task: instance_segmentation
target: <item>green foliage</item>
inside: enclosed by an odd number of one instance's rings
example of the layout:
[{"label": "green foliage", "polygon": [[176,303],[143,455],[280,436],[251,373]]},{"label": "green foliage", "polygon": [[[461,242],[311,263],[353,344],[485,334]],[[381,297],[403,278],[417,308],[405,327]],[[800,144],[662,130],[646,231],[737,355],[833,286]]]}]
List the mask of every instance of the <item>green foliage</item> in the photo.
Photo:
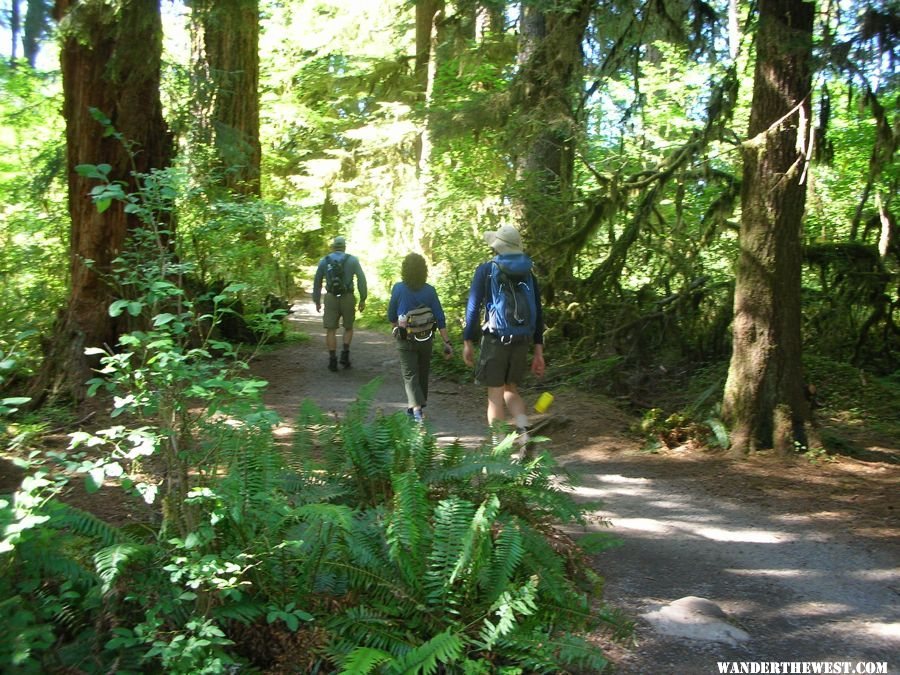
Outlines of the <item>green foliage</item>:
[{"label": "green foliage", "polygon": [[64,298],[67,280],[65,249],[68,239],[68,226],[65,215],[63,120],[58,111],[61,106],[58,77],[39,73],[20,64],[13,68],[5,60],[0,66],[0,159],[0,300],[0,352],[18,353],[15,373],[6,372],[17,379],[30,376],[40,360],[40,335],[48,332],[56,310]]},{"label": "green foliage", "polygon": [[556,548],[547,537],[560,537],[554,526],[562,522],[583,522],[584,506],[575,503],[549,453],[523,465],[510,461],[511,444],[464,451],[458,446],[441,447],[402,413],[386,417],[370,411],[377,380],[363,389],[343,420],[335,426],[325,424],[325,416],[307,401],[298,416],[293,465],[303,467],[291,490],[330,499],[331,509],[323,503],[303,507],[304,521],[292,536],[301,541],[307,562],[301,574],[307,589],[319,589],[341,600],[342,608],[325,623],[335,639],[328,653],[348,672],[365,672],[379,666],[386,672],[433,672],[437,665],[460,666],[462,653],[490,654],[494,663],[544,663],[544,668],[564,671],[584,658],[598,666],[603,658],[586,645],[577,659],[554,646],[566,631],[580,631],[593,624],[589,590],[600,583],[579,560],[578,547],[572,542]]}]

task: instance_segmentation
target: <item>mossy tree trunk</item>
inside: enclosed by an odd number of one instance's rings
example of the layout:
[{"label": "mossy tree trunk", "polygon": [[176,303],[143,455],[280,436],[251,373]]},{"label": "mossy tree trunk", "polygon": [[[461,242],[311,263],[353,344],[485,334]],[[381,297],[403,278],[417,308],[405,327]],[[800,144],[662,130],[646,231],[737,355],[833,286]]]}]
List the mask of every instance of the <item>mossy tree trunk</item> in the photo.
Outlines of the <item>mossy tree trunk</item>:
[{"label": "mossy tree trunk", "polygon": [[[553,9],[526,2],[522,7],[519,54],[520,72],[514,90],[515,107],[522,111],[510,128],[516,165],[516,184],[512,191],[518,224],[535,254],[545,247],[549,250],[571,224],[575,146],[581,134],[581,123],[574,112],[579,108],[584,57],[582,43],[594,3],[588,0],[576,0]],[[554,279],[543,279],[544,291],[551,299]]]},{"label": "mossy tree trunk", "polygon": [[[66,122],[66,164],[70,226],[69,258],[70,288],[66,307],[59,312],[52,336],[46,345],[44,365],[35,379],[30,392],[36,404],[48,396],[82,402],[95,362],[84,354],[85,347],[114,346],[125,327],[120,320],[109,316],[108,307],[115,298],[107,280],[115,258],[121,253],[130,229],[141,224],[136,217],[125,212],[124,203],[114,202],[101,214],[89,194],[98,181],[79,175],[74,168],[81,164],[109,164],[109,180],[122,182],[127,193],[138,188],[135,174],[169,166],[173,149],[172,139],[162,115],[159,92],[162,33],[159,3],[148,0],[123,0],[116,2],[101,0],[56,0],[55,11],[62,37],[61,59],[64,99],[63,112]],[[97,112],[105,116],[121,138],[109,133],[109,127],[98,120]]]},{"label": "mossy tree trunk", "polygon": [[733,351],[724,394],[723,417],[731,429],[731,450],[736,454],[772,447],[783,454],[793,450],[796,443],[806,445],[805,425],[810,416],[801,363],[801,229],[806,197],[805,175],[809,134],[811,80],[810,69],[814,4],[803,0],[764,0],[760,1],[757,52],[748,140],[743,146],[742,213],[733,320]]}]

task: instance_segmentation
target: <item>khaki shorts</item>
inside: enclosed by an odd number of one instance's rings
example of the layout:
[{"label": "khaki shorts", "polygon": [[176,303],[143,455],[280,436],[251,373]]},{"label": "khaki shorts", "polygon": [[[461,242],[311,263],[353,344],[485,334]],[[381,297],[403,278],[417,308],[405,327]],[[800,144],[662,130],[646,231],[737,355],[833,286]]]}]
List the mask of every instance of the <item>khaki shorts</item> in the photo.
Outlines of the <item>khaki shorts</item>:
[{"label": "khaki shorts", "polygon": [[356,301],[354,293],[349,293],[337,296],[327,292],[324,297],[323,325],[326,330],[336,330],[339,326],[339,320],[343,321],[344,330],[351,330],[355,321]]},{"label": "khaki shorts", "polygon": [[484,335],[481,341],[479,358],[475,372],[475,380],[478,384],[490,387],[498,387],[507,384],[520,385],[528,369],[527,361],[530,346],[530,341],[511,344],[504,344],[498,339],[490,335]]}]

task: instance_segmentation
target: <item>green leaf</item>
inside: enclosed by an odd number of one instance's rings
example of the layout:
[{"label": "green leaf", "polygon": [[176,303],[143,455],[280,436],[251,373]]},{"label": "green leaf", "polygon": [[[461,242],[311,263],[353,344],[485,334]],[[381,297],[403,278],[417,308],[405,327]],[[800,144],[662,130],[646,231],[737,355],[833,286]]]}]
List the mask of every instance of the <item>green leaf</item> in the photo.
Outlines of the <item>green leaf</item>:
[{"label": "green leaf", "polygon": [[111,204],[111,200],[107,198],[99,199],[96,201],[96,205],[98,213],[103,213],[108,209]]},{"label": "green leaf", "polygon": [[169,313],[163,313],[158,315],[153,318],[153,324],[156,328],[170,323],[176,319],[176,315]]},{"label": "green leaf", "polygon": [[103,485],[105,472],[102,466],[92,468],[87,474],[85,483],[86,491],[90,494],[96,493]]},{"label": "green leaf", "polygon": [[117,317],[121,315],[124,310],[128,307],[129,301],[127,300],[120,299],[115,301],[110,305],[108,313],[112,317]]}]

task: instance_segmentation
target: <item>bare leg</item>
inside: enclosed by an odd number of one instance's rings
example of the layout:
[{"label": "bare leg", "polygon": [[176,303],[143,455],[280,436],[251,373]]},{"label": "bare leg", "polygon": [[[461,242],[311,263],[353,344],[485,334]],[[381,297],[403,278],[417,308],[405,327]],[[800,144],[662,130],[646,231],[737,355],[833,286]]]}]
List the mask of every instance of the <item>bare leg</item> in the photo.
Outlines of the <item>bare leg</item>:
[{"label": "bare leg", "polygon": [[518,390],[517,385],[513,384],[506,384],[503,389],[503,396],[506,408],[518,427],[527,426],[521,422],[528,419],[525,413],[525,404]]},{"label": "bare leg", "polygon": [[488,425],[492,426],[497,422],[502,422],[506,420],[504,399],[505,389],[504,385],[497,387],[487,387],[488,400],[487,417]]},{"label": "bare leg", "polygon": [[353,329],[345,329],[343,335],[343,348],[349,348],[351,344],[353,335]]},{"label": "bare leg", "polygon": [[326,336],[325,340],[327,349],[331,352],[336,351],[336,329],[326,329]]}]

